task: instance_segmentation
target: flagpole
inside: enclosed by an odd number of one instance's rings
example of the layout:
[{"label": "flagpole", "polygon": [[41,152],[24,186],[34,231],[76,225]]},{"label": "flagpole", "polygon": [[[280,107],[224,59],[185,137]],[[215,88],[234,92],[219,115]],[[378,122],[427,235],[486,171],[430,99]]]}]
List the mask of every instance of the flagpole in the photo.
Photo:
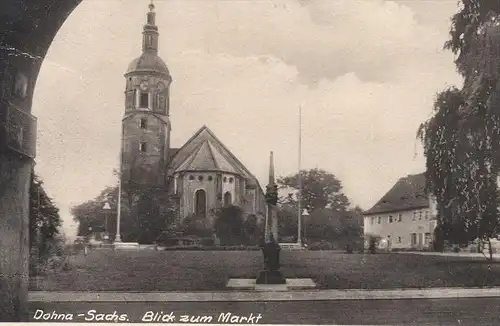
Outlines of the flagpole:
[{"label": "flagpole", "polygon": [[122,133],[121,142],[120,157],[119,168],[118,179],[119,177],[118,184],[118,191],[117,212],[117,219],[116,230],[115,243],[119,243],[122,241],[121,238],[121,229],[120,231],[121,223],[121,211],[122,189],[122,183],[123,169],[122,165],[123,159],[123,152],[124,148],[123,144],[124,140],[124,129],[122,125]]},{"label": "flagpole", "polygon": [[302,190],[302,186],[301,165],[301,158],[302,136],[301,137],[302,130],[302,120],[301,116],[302,116],[301,106],[299,106],[299,132],[298,155],[298,227],[297,242],[301,247],[302,245],[301,230],[301,212]]}]

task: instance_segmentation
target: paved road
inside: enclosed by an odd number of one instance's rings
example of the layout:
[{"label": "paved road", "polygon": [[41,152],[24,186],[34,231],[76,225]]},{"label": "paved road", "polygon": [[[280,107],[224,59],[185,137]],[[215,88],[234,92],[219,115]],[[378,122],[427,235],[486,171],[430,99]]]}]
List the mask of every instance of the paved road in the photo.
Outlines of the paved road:
[{"label": "paved road", "polygon": [[[410,299],[388,300],[298,301],[266,302],[156,302],[146,303],[131,302],[62,303],[30,302],[30,321],[44,321],[33,317],[38,308],[50,315],[54,310],[58,313],[73,313],[74,321],[85,322],[85,317],[94,319],[89,321],[99,321],[98,314],[102,313],[111,314],[116,311],[115,317],[109,317],[108,322],[113,322],[121,314],[127,314],[123,318],[124,322],[141,322],[147,311],[158,312],[156,322],[162,323],[161,316],[175,316],[175,320],[164,317],[164,322],[182,322],[181,315],[213,317],[210,319],[194,319],[189,321],[195,323],[231,323],[236,320],[226,319],[219,319],[220,313],[230,313],[236,315],[255,318],[241,321],[242,323],[275,324],[330,324],[385,325],[500,325],[500,298],[467,298],[463,299]],[[152,321],[154,315],[150,312],[144,321]],[[61,316],[59,320],[51,319],[46,321],[64,321]],[[91,309],[96,310],[94,314],[87,313]],[[260,313],[261,318],[257,319]]]}]

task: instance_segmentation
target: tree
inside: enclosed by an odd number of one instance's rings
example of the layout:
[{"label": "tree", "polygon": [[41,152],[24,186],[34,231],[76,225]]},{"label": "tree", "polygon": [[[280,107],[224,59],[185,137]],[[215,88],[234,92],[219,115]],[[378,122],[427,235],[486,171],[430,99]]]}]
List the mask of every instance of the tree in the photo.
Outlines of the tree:
[{"label": "tree", "polygon": [[277,209],[278,229],[281,237],[292,237],[294,242],[296,241],[298,224],[298,207],[296,202],[287,201],[287,202],[280,204]]},{"label": "tree", "polygon": [[[302,206],[311,211],[316,209],[329,207],[333,210],[338,211],[345,211],[349,206],[349,199],[343,194],[341,181],[337,179],[334,175],[324,170],[318,169],[312,169],[305,171],[300,171],[300,177],[302,185]],[[296,202],[299,189],[299,173],[281,178],[277,181],[281,189],[289,189],[294,192],[288,192],[286,197],[281,201],[291,203]]]},{"label": "tree", "polygon": [[[175,204],[168,194],[163,188],[145,187],[135,187],[133,196],[132,207],[129,206],[130,202],[125,199],[129,196],[125,192],[121,192],[124,200],[121,205],[121,219],[120,232],[124,241],[137,242],[148,244],[155,242],[162,232],[167,229],[171,230],[178,227],[178,223]],[[118,186],[107,187],[95,198],[73,207],[71,210],[74,220],[79,223],[78,234],[82,236],[87,236],[91,232],[104,232],[105,228],[106,213],[108,222],[107,227],[111,239],[115,239],[118,201]],[[107,201],[110,204],[111,210],[107,212],[102,208]]]},{"label": "tree", "polygon": [[182,235],[187,236],[194,236],[198,237],[203,238],[211,237],[213,234],[212,230],[209,224],[209,222],[204,214],[196,215],[197,214],[193,214],[186,216],[182,221],[180,225],[180,229],[182,233]]},{"label": "tree", "polygon": [[[443,239],[455,244],[464,245],[475,239],[487,242],[499,233],[498,206],[499,202],[498,179],[500,163],[500,4],[497,0],[462,0],[462,6],[459,12],[453,16],[449,39],[444,46],[458,55],[455,63],[459,72],[464,78],[464,86],[460,89],[453,87],[445,90],[438,95],[434,105],[434,116],[420,126],[418,136],[423,142],[427,168],[428,189],[436,199],[439,207],[438,226]],[[489,258],[492,259],[491,248]]]},{"label": "tree", "polygon": [[244,237],[246,244],[251,245],[258,245],[261,241],[264,236],[265,228],[265,223],[257,218],[257,216],[252,214],[247,216],[243,223],[243,228],[245,236]]},{"label": "tree", "polygon": [[237,206],[233,206],[224,207],[220,209],[215,212],[216,219],[214,225],[214,230],[217,236],[220,240],[222,245],[232,245],[241,244],[245,242],[245,233],[244,226],[243,213],[242,209]]},{"label": "tree", "polygon": [[[71,208],[71,213],[75,221],[79,223],[78,228],[78,235],[83,236],[87,236],[93,232],[105,232],[105,221],[107,216],[108,223],[107,227],[108,231],[113,239],[116,231],[116,213],[118,197],[118,191],[117,187],[107,187],[102,190],[98,196],[92,200],[89,200],[79,205],[77,205]],[[111,208],[109,212],[107,212],[103,209],[105,202],[108,202]]]},{"label": "tree", "polygon": [[61,219],[59,215],[59,210],[48,195],[43,186],[43,182],[32,169],[29,195],[29,228],[30,264],[29,273],[33,275],[39,273],[39,268],[43,266],[52,255],[60,254],[62,244],[60,240],[59,231],[61,224]]}]

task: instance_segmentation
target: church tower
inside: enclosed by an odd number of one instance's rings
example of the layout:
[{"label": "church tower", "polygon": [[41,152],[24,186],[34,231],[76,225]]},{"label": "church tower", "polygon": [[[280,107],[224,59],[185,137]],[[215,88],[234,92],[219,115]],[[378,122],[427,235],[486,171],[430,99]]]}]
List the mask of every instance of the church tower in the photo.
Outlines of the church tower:
[{"label": "church tower", "polygon": [[122,155],[121,160],[122,182],[128,184],[155,186],[165,186],[165,166],[168,161],[171,126],[169,116],[170,105],[169,100],[169,90],[172,79],[165,63],[158,55],[158,28],[155,22],[156,15],[154,6],[151,2],[147,16],[147,21],[143,28],[142,49],[142,54],[131,62],[125,74],[126,81],[125,94],[125,110],[122,122]]}]

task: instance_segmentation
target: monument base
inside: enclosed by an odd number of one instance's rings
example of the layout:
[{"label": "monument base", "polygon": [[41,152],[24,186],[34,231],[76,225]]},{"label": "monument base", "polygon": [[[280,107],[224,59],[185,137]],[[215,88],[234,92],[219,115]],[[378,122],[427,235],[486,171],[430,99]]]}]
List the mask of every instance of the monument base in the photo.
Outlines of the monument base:
[{"label": "monument base", "polygon": [[285,278],[279,270],[262,270],[264,271],[260,271],[259,275],[256,280],[256,284],[286,284],[286,280]]},{"label": "monument base", "polygon": [[115,250],[139,250],[140,248],[140,247],[139,243],[133,242],[116,242],[116,240],[113,244],[113,246]]}]

